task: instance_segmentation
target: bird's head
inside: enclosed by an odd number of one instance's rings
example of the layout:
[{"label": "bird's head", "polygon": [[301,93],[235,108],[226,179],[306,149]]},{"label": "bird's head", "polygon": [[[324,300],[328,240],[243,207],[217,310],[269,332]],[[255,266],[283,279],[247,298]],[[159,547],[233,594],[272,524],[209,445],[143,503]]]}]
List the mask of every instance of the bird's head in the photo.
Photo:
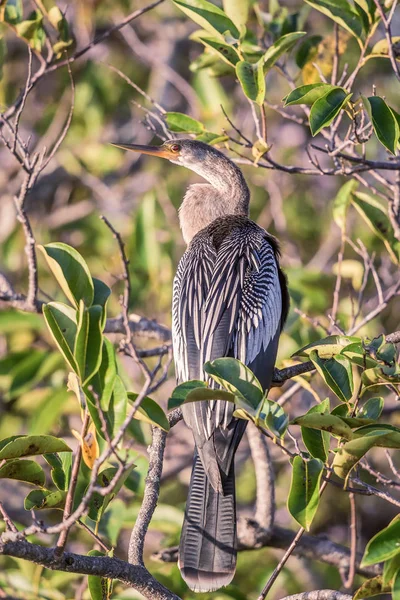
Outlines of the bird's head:
[{"label": "bird's head", "polygon": [[113,145],[123,149],[135,152],[164,158],[175,164],[181,165],[194,171],[198,171],[203,164],[221,157],[226,160],[223,154],[214,148],[200,141],[188,139],[178,139],[174,140],[168,140],[159,146],[154,146],[114,143]]}]

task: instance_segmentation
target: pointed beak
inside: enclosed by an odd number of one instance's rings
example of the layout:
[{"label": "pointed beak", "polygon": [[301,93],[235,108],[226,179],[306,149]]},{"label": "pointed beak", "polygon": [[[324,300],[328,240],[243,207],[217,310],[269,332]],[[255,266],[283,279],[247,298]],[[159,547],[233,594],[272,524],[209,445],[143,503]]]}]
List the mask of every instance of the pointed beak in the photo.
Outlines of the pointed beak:
[{"label": "pointed beak", "polygon": [[167,159],[171,159],[176,158],[176,155],[166,148],[161,146],[154,146],[140,145],[130,144],[110,143],[114,146],[122,149],[145,154],[159,157]]}]

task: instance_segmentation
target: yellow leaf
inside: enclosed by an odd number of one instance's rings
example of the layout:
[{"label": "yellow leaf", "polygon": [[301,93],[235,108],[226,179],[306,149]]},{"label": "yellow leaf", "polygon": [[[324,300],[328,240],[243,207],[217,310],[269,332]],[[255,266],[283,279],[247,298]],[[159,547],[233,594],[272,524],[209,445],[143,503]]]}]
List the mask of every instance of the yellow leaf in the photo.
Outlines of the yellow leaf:
[{"label": "yellow leaf", "polygon": [[96,432],[94,423],[92,422],[89,427],[87,433],[83,439],[81,443],[82,449],[82,456],[85,463],[89,469],[92,469],[95,461],[99,455],[99,448],[96,436]]}]

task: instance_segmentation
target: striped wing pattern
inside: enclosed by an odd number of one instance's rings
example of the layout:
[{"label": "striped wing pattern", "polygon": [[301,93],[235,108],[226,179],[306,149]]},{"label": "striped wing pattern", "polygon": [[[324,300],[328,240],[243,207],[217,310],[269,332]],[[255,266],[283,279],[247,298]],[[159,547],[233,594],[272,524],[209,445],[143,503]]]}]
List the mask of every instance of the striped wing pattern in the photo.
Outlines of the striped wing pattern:
[{"label": "striped wing pattern", "polygon": [[[220,242],[216,245],[208,227],[195,236],[180,262],[174,282],[173,299],[173,342],[177,378],[180,383],[191,379],[206,379],[203,369],[204,362],[224,356],[233,356],[251,367],[266,388],[270,385],[275,360],[282,313],[282,296],[275,250],[265,231],[250,220],[246,220],[226,234]],[[186,423],[191,427],[201,460],[214,489],[222,489],[220,472],[228,474],[233,456],[244,430],[245,424],[232,417],[234,405],[221,401],[208,402],[197,402],[184,405],[183,412]]]}]

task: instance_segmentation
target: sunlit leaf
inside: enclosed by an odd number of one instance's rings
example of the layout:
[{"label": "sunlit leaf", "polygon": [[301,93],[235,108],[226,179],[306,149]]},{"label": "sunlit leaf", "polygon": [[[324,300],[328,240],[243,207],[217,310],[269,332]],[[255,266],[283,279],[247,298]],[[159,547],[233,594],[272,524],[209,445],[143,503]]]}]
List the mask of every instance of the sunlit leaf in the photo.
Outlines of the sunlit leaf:
[{"label": "sunlit leaf", "polygon": [[297,350],[293,356],[309,356],[312,351],[317,351],[320,358],[326,359],[342,352],[343,348],[352,343],[361,342],[360,338],[353,336],[331,335],[319,340],[311,343]]},{"label": "sunlit leaf", "polygon": [[[197,39],[200,41],[207,47],[212,49],[223,61],[232,66],[235,66],[240,59],[239,55],[233,47],[223,42],[218,38],[211,37],[207,36],[201,36]],[[193,133],[198,133],[198,131],[190,131]],[[176,128],[171,130],[176,131]],[[202,123],[196,122],[200,125]],[[168,123],[168,116],[167,121]],[[203,128],[204,131],[204,125]]]},{"label": "sunlit leaf", "polygon": [[207,388],[206,382],[199,380],[191,380],[186,382],[182,383],[175,387],[168,401],[168,410],[181,406],[185,401],[187,396],[191,391],[200,387]]},{"label": "sunlit leaf", "polygon": [[14,436],[5,439],[0,442],[0,460],[7,459],[12,459],[26,456],[39,455],[47,453],[60,452],[73,452],[63,440],[50,435],[23,435],[21,436]]},{"label": "sunlit leaf", "polygon": [[66,496],[66,492],[60,491],[61,490],[53,491],[48,490],[42,489],[44,490],[34,490],[27,495],[24,501],[24,506],[25,510],[36,510],[47,509],[62,508],[64,505]]},{"label": "sunlit leaf", "polygon": [[77,331],[74,349],[74,354],[83,386],[92,378],[99,368],[102,360],[102,345],[103,341],[102,330],[102,310],[101,306],[95,305],[87,309],[81,300],[79,312],[79,320],[77,326]]},{"label": "sunlit leaf", "polygon": [[322,431],[326,431],[332,434],[348,439],[352,439],[352,432],[350,427],[338,416],[326,413],[313,412],[309,412],[302,416],[296,418],[291,422],[294,424],[313,429],[317,429]]},{"label": "sunlit leaf", "polygon": [[56,302],[50,302],[43,306],[43,315],[47,325],[57,346],[61,352],[72,371],[78,372],[78,366],[73,354],[77,328],[76,319],[76,311],[70,307],[62,303]]},{"label": "sunlit leaf", "polygon": [[237,27],[224,11],[214,4],[205,0],[174,0],[174,4],[177,6],[187,15],[200,26],[214,34],[218,34],[222,35],[229,31],[234,38],[239,39],[240,37],[240,33]]},{"label": "sunlit leaf", "polygon": [[362,561],[362,565],[366,566],[381,562],[389,559],[400,553],[400,520],[398,516],[392,520],[390,524],[375,535],[368,543],[366,547]]},{"label": "sunlit leaf", "polygon": [[[141,403],[134,416],[134,418],[159,427],[167,432],[170,428],[168,420],[162,408],[155,401],[148,397],[144,397],[141,402]],[[129,392],[128,397],[132,403],[136,401],[138,394]]]},{"label": "sunlit leaf", "polygon": [[45,474],[41,466],[34,461],[30,460],[9,460],[0,469],[0,480],[5,478],[18,480],[39,486],[43,486],[45,483]]},{"label": "sunlit leaf", "polygon": [[330,84],[322,83],[311,84],[303,85],[291,91],[288,95],[283,98],[284,106],[295,105],[299,104],[312,105],[317,100],[328,93],[330,91],[334,89],[340,89]]},{"label": "sunlit leaf", "polygon": [[274,436],[278,437],[282,437],[286,432],[289,421],[289,417],[281,406],[276,402],[266,399],[263,406],[262,410],[265,414],[264,421],[267,428],[272,432]]},{"label": "sunlit leaf", "polygon": [[383,410],[384,402],[382,397],[374,397],[367,400],[358,411],[358,416],[363,418],[367,418],[375,420],[379,418]]},{"label": "sunlit leaf", "polygon": [[346,479],[350,472],[367,452],[373,447],[376,446],[379,439],[388,435],[388,431],[378,431],[374,430],[370,432],[367,432],[361,437],[351,440],[339,448],[336,453],[332,465],[335,474],[344,479]]},{"label": "sunlit leaf", "polygon": [[200,122],[182,113],[174,112],[167,112],[165,116],[166,123],[169,129],[174,132],[180,132],[200,134],[205,131],[204,125]]},{"label": "sunlit leaf", "polygon": [[225,12],[228,16],[235,24],[239,29],[245,25],[247,21],[250,5],[251,4],[250,0],[223,0],[223,8]]},{"label": "sunlit leaf", "polygon": [[317,135],[322,129],[330,125],[335,118],[348,102],[352,94],[347,94],[347,92],[341,88],[335,88],[320,98],[312,105],[310,113],[310,128],[313,136]]},{"label": "sunlit leaf", "polygon": [[282,36],[271,46],[268,49],[261,60],[263,61],[264,67],[264,72],[270,69],[274,65],[281,55],[290,50],[296,43],[296,42],[306,34],[305,32],[292,32]]},{"label": "sunlit leaf", "polygon": [[263,397],[263,390],[261,384],[251,370],[235,358],[220,358],[211,362],[207,362],[204,366],[204,370],[208,374],[219,384],[230,392],[238,396],[250,407],[255,411],[259,408]]},{"label": "sunlit leaf", "polygon": [[251,100],[260,105],[263,104],[265,97],[265,79],[263,62],[261,61],[254,64],[241,60],[236,65],[236,73],[244,93]]},{"label": "sunlit leaf", "polygon": [[378,139],[386,149],[388,149],[392,154],[396,153],[397,146],[400,134],[399,125],[392,111],[383,99],[377,96],[371,96],[367,98],[363,97],[364,105],[369,115],[376,135]]},{"label": "sunlit leaf", "polygon": [[[307,449],[314,458],[318,458],[325,463],[328,457],[330,436],[328,431],[324,430],[315,429],[303,426],[301,430],[303,441]],[[313,413],[322,414],[329,413],[330,407],[329,397],[324,400],[324,401],[311,407],[305,416]]]},{"label": "sunlit leaf", "polygon": [[318,355],[317,351],[313,350],[310,354],[310,359],[325,382],[329,387],[341,401],[346,402],[350,401],[354,391],[354,387],[352,367],[350,362],[347,358],[337,355],[328,360],[321,359]]},{"label": "sunlit leaf", "polygon": [[87,308],[92,305],[94,295],[94,286],[93,281],[86,263],[78,252],[72,247],[60,242],[39,246],[38,247],[44,255],[50,268],[68,299],[78,308],[81,299]]},{"label": "sunlit leaf", "polygon": [[360,38],[363,30],[363,24],[360,16],[350,3],[346,0],[304,0],[310,5],[317,10],[318,10],[329,17],[357,38]]}]

